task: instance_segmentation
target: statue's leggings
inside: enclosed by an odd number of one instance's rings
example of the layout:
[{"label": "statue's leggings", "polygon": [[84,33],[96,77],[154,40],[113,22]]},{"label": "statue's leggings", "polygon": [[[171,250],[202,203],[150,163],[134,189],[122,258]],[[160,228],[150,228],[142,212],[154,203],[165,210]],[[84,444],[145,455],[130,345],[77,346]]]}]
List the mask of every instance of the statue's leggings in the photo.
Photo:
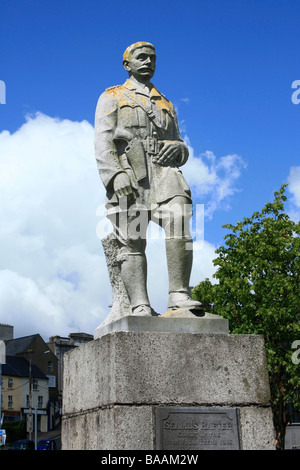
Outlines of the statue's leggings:
[{"label": "statue's leggings", "polygon": [[189,288],[189,282],[192,264],[192,241],[190,233],[190,221],[192,214],[192,205],[189,199],[181,196],[177,196],[162,204],[153,206],[150,210],[144,206],[136,204],[127,207],[125,203],[126,210],[119,210],[113,213],[109,213],[108,217],[114,228],[114,233],[119,244],[119,251],[118,260],[121,264],[121,272],[123,281],[127,290],[132,308],[142,304],[150,305],[147,290],[147,264],[145,254],[147,239],[147,231],[150,220],[164,229],[166,242],[166,250],[169,278],[169,292],[187,292]]}]

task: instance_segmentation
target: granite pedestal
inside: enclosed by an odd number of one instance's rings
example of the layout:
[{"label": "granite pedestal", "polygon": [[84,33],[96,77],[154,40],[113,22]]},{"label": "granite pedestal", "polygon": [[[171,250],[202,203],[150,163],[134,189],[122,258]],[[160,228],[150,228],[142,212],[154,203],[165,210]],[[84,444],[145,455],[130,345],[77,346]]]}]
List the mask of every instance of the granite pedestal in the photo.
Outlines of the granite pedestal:
[{"label": "granite pedestal", "polygon": [[[267,369],[263,337],[256,335],[228,335],[227,321],[218,317],[206,316],[195,319],[192,333],[192,320],[183,318],[173,324],[169,332],[171,317],[140,318],[130,317],[115,325],[110,325],[109,331],[101,330],[97,339],[79,347],[64,356],[64,393],[62,431],[62,448],[70,450],[91,449],[98,450],[211,449],[274,449],[274,436]],[[229,435],[223,433],[224,429],[228,429]]]}]

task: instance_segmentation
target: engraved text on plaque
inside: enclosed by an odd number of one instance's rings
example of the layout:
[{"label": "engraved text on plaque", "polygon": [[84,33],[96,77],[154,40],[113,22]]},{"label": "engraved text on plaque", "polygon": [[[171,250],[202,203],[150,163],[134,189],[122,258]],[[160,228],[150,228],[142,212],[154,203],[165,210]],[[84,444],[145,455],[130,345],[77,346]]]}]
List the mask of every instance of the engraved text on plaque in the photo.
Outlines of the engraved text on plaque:
[{"label": "engraved text on plaque", "polygon": [[237,415],[236,408],[187,407],[158,407],[156,410],[156,449],[167,450],[236,450],[240,448],[239,443]]}]

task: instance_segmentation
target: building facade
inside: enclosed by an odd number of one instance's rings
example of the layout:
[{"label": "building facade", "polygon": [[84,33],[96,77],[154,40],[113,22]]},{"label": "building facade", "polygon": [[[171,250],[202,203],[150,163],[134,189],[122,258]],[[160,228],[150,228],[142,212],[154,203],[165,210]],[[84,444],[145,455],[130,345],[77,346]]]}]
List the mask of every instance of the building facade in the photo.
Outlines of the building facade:
[{"label": "building facade", "polygon": [[5,341],[6,349],[6,364],[2,366],[2,410],[6,420],[13,420],[26,418],[27,423],[27,427],[29,434],[34,426],[32,422],[33,415],[37,414],[33,421],[37,423],[38,431],[45,432],[54,428],[60,423],[60,405],[58,401],[58,389],[57,385],[58,373],[58,359],[39,334],[36,334]]},{"label": "building facade", "polygon": [[[34,422],[36,422],[38,431],[45,432],[48,430],[48,409],[49,397],[48,378],[39,368],[32,364],[26,359],[22,357],[6,356],[6,363],[2,365],[2,412],[6,421],[15,421],[26,419],[28,434],[32,433],[34,429]],[[35,413],[37,416],[35,420]]]}]

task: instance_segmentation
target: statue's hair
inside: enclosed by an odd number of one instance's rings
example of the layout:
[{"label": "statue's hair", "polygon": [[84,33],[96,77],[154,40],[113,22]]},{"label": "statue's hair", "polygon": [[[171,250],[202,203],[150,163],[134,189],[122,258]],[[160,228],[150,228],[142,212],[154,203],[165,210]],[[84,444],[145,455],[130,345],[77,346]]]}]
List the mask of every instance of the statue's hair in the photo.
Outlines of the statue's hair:
[{"label": "statue's hair", "polygon": [[124,53],[123,56],[123,61],[129,60],[130,55],[137,49],[143,47],[149,47],[153,49],[155,52],[155,48],[152,43],[141,41],[133,44],[128,47],[127,48]]}]

